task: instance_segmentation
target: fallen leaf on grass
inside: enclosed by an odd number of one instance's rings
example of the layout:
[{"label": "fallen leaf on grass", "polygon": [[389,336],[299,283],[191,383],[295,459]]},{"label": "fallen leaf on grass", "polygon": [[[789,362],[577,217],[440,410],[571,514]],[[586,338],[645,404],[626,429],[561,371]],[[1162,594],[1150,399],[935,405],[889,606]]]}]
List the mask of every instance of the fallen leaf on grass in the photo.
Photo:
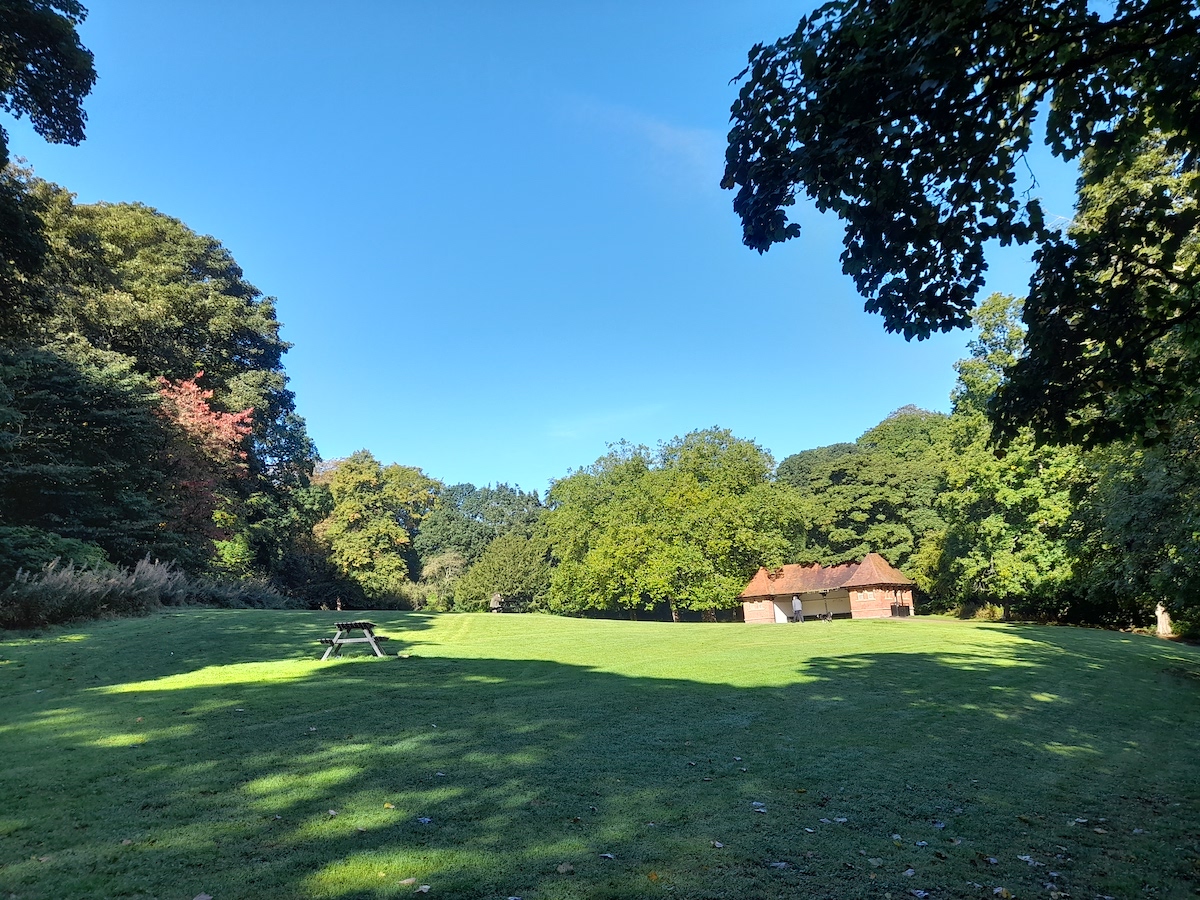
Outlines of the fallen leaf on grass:
[{"label": "fallen leaf on grass", "polygon": [[807,826],[804,830],[806,833],[811,834],[815,833],[815,829],[808,827]]},{"label": "fallen leaf on grass", "polygon": [[925,841],[919,841],[915,843],[917,847],[927,847],[928,843]]},{"label": "fallen leaf on grass", "polygon": [[765,807],[766,803],[759,801],[752,801],[751,806],[757,808],[761,808]]},{"label": "fallen leaf on grass", "polygon": [[1030,855],[1019,855],[1017,858],[1032,867],[1043,866],[1044,864],[1037,861]]},{"label": "fallen leaf on grass", "polygon": [[414,892],[419,894],[428,893],[432,887],[427,884],[423,884],[416,888]]},{"label": "fallen leaf on grass", "polygon": [[715,848],[720,849],[724,847],[723,843],[719,841],[713,840],[710,845]]},{"label": "fallen leaf on grass", "polygon": [[913,896],[921,899],[922,900],[929,897],[929,892],[924,890],[915,889],[910,891]]},{"label": "fallen leaf on grass", "polygon": [[206,893],[202,892],[196,896],[193,900],[212,900],[212,897]]},{"label": "fallen leaf on grass", "polygon": [[868,858],[868,863],[873,867],[878,867],[882,866],[883,862],[883,858]]},{"label": "fallen leaf on grass", "polygon": [[415,820],[421,824],[431,824],[432,820],[430,817],[419,817]]},{"label": "fallen leaf on grass", "polygon": [[395,809],[394,804],[393,804],[389,802],[385,802],[382,806],[386,809]]},{"label": "fallen leaf on grass", "polygon": [[916,873],[914,869],[908,867],[902,874],[907,877],[913,877]]},{"label": "fallen leaf on grass", "polygon": [[599,858],[610,860],[615,860],[615,855],[611,853],[602,853]]},{"label": "fallen leaf on grass", "polygon": [[655,871],[651,871],[647,876],[650,881],[655,882],[659,881],[659,876]]},{"label": "fallen leaf on grass", "polygon": [[364,833],[368,832],[366,828],[361,826],[357,826],[356,831],[360,833]]},{"label": "fallen leaf on grass", "polygon": [[940,830],[946,827],[945,823],[936,820],[933,824],[935,828]]},{"label": "fallen leaf on grass", "polygon": [[827,818],[820,818],[819,821],[822,824],[832,824],[831,820]]},{"label": "fallen leaf on grass", "polygon": [[337,811],[333,809],[329,809],[328,811],[328,815],[332,817],[334,817],[338,815]]},{"label": "fallen leaf on grass", "polygon": [[132,844],[134,842],[130,839],[123,839],[120,844],[127,846]]},{"label": "fallen leaf on grass", "polygon": [[1094,833],[1102,835],[1108,833],[1107,829],[1100,827],[1096,827],[1093,829]]},{"label": "fallen leaf on grass", "polygon": [[52,857],[48,855],[44,856],[38,857],[38,861],[42,863],[46,863],[52,859]]},{"label": "fallen leaf on grass", "polygon": [[1001,900],[1011,900],[1012,896],[1013,896],[1009,890],[1003,887],[997,887],[993,889],[993,895],[1001,898]]},{"label": "fallen leaf on grass", "polygon": [[557,866],[556,871],[560,874],[573,874],[575,870],[572,864],[568,862],[563,862]]},{"label": "fallen leaf on grass", "polygon": [[848,822],[848,817],[835,817],[834,822],[839,823],[844,823]]},{"label": "fallen leaf on grass", "polygon": [[399,885],[411,885],[416,883],[416,877],[409,877],[398,882]]}]

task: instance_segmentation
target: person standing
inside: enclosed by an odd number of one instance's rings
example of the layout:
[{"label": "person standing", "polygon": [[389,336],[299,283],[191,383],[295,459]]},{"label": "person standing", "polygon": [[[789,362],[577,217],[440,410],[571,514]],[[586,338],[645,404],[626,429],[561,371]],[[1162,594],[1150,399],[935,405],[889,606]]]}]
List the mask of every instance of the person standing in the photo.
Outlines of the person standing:
[{"label": "person standing", "polygon": [[803,623],[802,603],[798,595],[794,594],[792,598],[792,621],[795,623]]}]

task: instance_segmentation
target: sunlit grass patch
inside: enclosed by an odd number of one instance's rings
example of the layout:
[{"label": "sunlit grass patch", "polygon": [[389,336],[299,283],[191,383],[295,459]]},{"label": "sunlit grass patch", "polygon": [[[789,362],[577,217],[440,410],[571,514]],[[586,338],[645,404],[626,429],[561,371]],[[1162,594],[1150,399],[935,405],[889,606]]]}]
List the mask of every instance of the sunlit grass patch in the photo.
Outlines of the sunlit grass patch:
[{"label": "sunlit grass patch", "polygon": [[61,632],[3,645],[0,720],[7,808],[0,826],[0,897],[43,898],[107,896],[348,898],[406,896],[428,883],[431,897],[878,897],[924,890],[938,896],[988,896],[999,886],[1022,898],[1047,895],[1047,871],[1071,897],[1185,896],[1194,882],[1200,800],[1200,701],[1195,681],[1172,673],[1200,669],[1194,648],[1103,632],[928,620],[751,627],[577,620],[532,616],[370,614],[406,658],[357,656],[321,664],[317,638],[329,634],[337,613],[202,611],[86,626],[72,642]]}]

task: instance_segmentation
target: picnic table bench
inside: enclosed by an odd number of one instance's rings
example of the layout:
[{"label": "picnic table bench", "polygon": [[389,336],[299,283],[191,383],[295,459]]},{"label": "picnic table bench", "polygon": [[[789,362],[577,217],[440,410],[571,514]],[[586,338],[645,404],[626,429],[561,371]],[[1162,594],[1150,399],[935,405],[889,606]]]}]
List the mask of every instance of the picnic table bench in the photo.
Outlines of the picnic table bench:
[{"label": "picnic table bench", "polygon": [[[381,636],[374,634],[375,624],[367,621],[355,621],[335,623],[336,633],[333,638],[321,638],[318,642],[328,647],[321,659],[326,660],[333,656],[340,655],[341,649],[344,645],[364,643],[369,644],[377,657],[385,657],[384,653],[379,646],[379,642],[388,640],[387,636]],[[362,631],[363,637],[351,637],[350,634],[355,631]]]}]

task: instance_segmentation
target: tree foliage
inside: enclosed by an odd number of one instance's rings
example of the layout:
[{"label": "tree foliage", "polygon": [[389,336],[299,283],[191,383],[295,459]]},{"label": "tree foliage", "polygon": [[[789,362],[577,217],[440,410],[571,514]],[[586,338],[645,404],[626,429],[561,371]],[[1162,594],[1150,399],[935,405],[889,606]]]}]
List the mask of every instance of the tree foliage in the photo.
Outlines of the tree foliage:
[{"label": "tree foliage", "polygon": [[[0,108],[18,118],[27,115],[35,131],[49,142],[77,145],[83,138],[86,117],[81,104],[96,79],[92,55],[80,42],[75,28],[87,16],[85,8],[75,0],[10,0],[0,5]],[[30,283],[44,262],[47,251],[37,199],[28,192],[25,173],[9,167],[8,132],[0,126],[0,330],[0,341],[25,333],[43,301]]]},{"label": "tree foliage", "polygon": [[718,428],[692,433],[663,444],[656,455],[644,447],[621,444],[591,466],[554,483],[550,492],[550,510],[544,519],[555,563],[549,594],[550,607],[563,611],[652,609],[662,604],[674,613],[686,608],[707,613],[730,607],[748,578],[760,564],[780,565],[804,543],[808,513],[796,492],[772,479],[773,461],[765,450]]},{"label": "tree foliage", "polygon": [[450,552],[456,554],[469,566],[478,560],[493,540],[515,529],[529,529],[544,509],[536,492],[526,492],[506,484],[479,488],[468,483],[449,486],[440,492],[438,505],[423,520],[414,541],[414,548],[421,558],[423,568],[426,561]]},{"label": "tree foliage", "polygon": [[[83,140],[86,116],[81,104],[96,80],[92,54],[79,41],[76,29],[88,13],[78,0],[7,0],[0,8],[0,107],[17,118],[28,116],[35,131],[49,142],[76,145]],[[0,128],[0,166],[8,163],[7,132]]]},{"label": "tree foliage", "polygon": [[1012,364],[1023,352],[1024,330],[1018,320],[1022,304],[1014,297],[994,293],[973,314],[979,332],[970,345],[972,355],[956,364],[959,377],[953,395],[954,407],[942,452],[946,462],[945,486],[936,499],[945,526],[929,534],[911,570],[937,604],[945,606],[1000,604],[1008,611],[1051,618],[1065,614],[1076,597],[1074,556],[1068,544],[1074,508],[1073,493],[1082,478],[1080,451],[1077,447],[1037,446],[1028,430],[1016,434],[1003,454],[993,452],[986,409]]},{"label": "tree foliage", "polygon": [[317,525],[317,536],[328,544],[331,559],[343,575],[359,585],[367,597],[373,600],[389,599],[398,596],[409,575],[412,538],[422,520],[435,506],[439,483],[426,477],[420,469],[392,464],[384,467],[369,451],[361,450],[338,462],[322,478],[329,488],[333,503],[331,513]]},{"label": "tree foliage", "polygon": [[[783,40],[753,47],[733,114],[723,186],[738,189],[734,202],[747,245],[761,251],[801,233],[786,213],[801,192],[846,225],[842,265],[888,328],[914,338],[967,325],[986,271],[985,243],[1036,242],[1037,269],[1026,314],[1031,336],[1026,357],[995,408],[1005,438],[1031,422],[1042,436],[1099,441],[1143,427],[1148,411],[1163,408],[1189,376],[1170,351],[1158,355],[1159,343],[1168,336],[1190,355],[1197,347],[1195,244],[1200,96],[1194,76],[1200,57],[1200,18],[1195,0],[1118,0],[1104,16],[1094,5],[1068,0],[924,3],[841,0],[822,5]],[[1026,155],[1044,110],[1046,142],[1063,159],[1084,158],[1080,185],[1082,223],[1062,234],[1047,228],[1038,199],[1020,191]],[[1145,164],[1153,177],[1130,175],[1147,152],[1163,155]]]},{"label": "tree foliage", "polygon": [[828,565],[861,560],[868,552],[879,552],[893,565],[904,570],[924,535],[945,525],[935,503],[946,479],[946,415],[907,406],[894,412],[852,444],[838,444],[806,451],[788,457],[779,465],[779,478],[811,499],[812,521],[807,550],[811,561]]},{"label": "tree foliage", "polygon": [[454,586],[455,607],[464,610],[487,610],[493,593],[500,593],[506,601],[513,602],[525,609],[542,607],[547,594],[551,576],[548,548],[545,536],[539,533],[531,535],[518,530],[505,533],[490,543],[480,557]]}]

